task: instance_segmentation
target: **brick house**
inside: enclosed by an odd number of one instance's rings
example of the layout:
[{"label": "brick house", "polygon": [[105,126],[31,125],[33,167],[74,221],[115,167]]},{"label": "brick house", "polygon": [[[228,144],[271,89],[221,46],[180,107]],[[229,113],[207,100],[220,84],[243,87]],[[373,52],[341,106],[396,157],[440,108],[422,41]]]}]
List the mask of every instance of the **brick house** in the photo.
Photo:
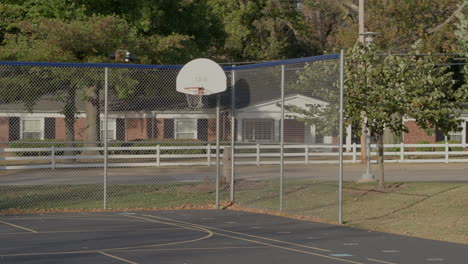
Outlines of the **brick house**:
[{"label": "brick house", "polygon": [[[161,98],[133,98],[129,100],[111,100],[109,104],[108,121],[108,139],[120,141],[186,139],[205,141],[214,141],[216,137],[216,114],[212,97],[204,98],[205,107],[201,109],[189,109],[184,98],[173,99]],[[49,140],[65,140],[65,117],[60,112],[63,107],[63,103],[59,101],[53,95],[43,97],[36,102],[32,112],[27,111],[25,105],[21,102],[4,103],[0,105],[0,141],[4,142],[25,139]],[[271,99],[247,105],[236,109],[236,140],[244,142],[278,142],[280,138],[280,129],[281,109],[278,104],[280,99]],[[330,143],[334,141],[331,136],[317,135],[314,126],[308,126],[301,122],[295,120],[292,113],[286,113],[284,141],[288,143]],[[77,111],[74,124],[74,140],[82,140],[86,131],[86,116],[83,109],[83,103],[76,99]],[[231,132],[230,105],[222,102],[220,121],[220,132],[221,140],[230,140]],[[305,107],[309,104],[326,104],[319,99],[297,94],[285,96],[285,104]],[[103,114],[101,113],[101,127],[103,127]],[[103,134],[101,128],[101,139]],[[230,100],[220,100],[225,102]]]},{"label": "brick house", "polygon": [[[213,108],[195,109],[189,109],[185,106],[181,107],[176,101],[171,107],[165,98],[153,98],[151,102],[140,98],[135,98],[130,100],[114,100],[110,102],[108,116],[108,136],[109,140],[128,141],[153,139],[157,140],[168,139],[197,139],[203,141],[211,141],[216,139],[216,116]],[[48,139],[65,140],[65,119],[62,113],[63,103],[57,100],[55,96],[50,95],[41,97],[36,103],[30,113],[22,102],[0,103],[0,141],[5,142],[24,139],[31,139],[44,140]],[[75,132],[74,140],[82,140],[86,130],[86,116],[84,111],[83,103],[76,99],[77,110],[75,117],[74,128]],[[222,139],[229,140],[229,134],[226,130],[226,126],[230,124],[227,114],[223,111],[220,118]],[[103,135],[103,120],[104,116],[101,110],[101,139]]]},{"label": "brick house", "polygon": [[[403,133],[403,143],[408,144],[415,144],[423,140],[427,141],[431,144],[445,140],[445,136],[436,129],[433,133],[428,133],[424,130],[419,128],[415,120],[407,117],[404,121],[405,125],[409,128],[409,133]],[[463,120],[461,124],[462,130],[460,131],[456,131],[450,132],[446,139],[450,140],[457,141],[464,144],[468,143],[467,138],[468,140],[468,131],[467,127],[468,117],[467,113],[463,114],[463,112],[461,117]]]}]

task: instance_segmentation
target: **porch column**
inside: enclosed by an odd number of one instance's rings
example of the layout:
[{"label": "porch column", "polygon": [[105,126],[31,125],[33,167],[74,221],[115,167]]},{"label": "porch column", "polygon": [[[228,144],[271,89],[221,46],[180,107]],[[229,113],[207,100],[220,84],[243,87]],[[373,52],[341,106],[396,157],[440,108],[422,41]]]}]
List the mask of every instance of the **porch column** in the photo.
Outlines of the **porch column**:
[{"label": "porch column", "polygon": [[274,122],[274,140],[275,142],[279,142],[280,140],[280,135],[281,131],[280,130],[281,120],[279,119],[275,119]]},{"label": "porch column", "polygon": [[237,141],[241,141],[240,142],[244,141],[243,136],[243,119],[238,117],[237,118],[237,132],[236,130],[237,136]]},{"label": "porch column", "polygon": [[346,148],[346,151],[349,152],[353,149],[352,148],[350,145],[352,144],[352,129],[351,125],[348,125],[346,129],[346,135],[345,144],[350,146]]},{"label": "porch column", "polygon": [[463,148],[466,148],[466,139],[467,129],[466,122],[468,121],[464,120],[463,119],[462,126],[462,141],[461,143],[463,144]]}]

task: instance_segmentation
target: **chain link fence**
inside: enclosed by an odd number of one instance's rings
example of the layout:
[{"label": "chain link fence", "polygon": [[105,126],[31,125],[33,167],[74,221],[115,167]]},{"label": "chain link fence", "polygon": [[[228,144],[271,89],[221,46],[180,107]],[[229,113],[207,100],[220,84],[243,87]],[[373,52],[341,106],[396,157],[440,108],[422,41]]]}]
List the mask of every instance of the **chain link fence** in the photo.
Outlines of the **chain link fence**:
[{"label": "chain link fence", "polygon": [[[228,81],[228,90],[218,95],[192,97],[176,92],[176,78],[181,66],[0,62],[0,211],[64,209],[189,208],[220,208],[233,202],[240,206],[336,220],[339,206],[339,174],[340,66],[339,55],[323,56],[241,66],[224,67]],[[322,158],[333,157],[327,173],[309,173],[322,170]]]},{"label": "chain link fence", "polygon": [[[288,61],[284,64],[260,65],[264,67],[249,66],[235,70],[235,110],[233,114],[237,126],[235,148],[235,202],[242,206],[327,219],[337,220],[339,209],[339,120],[340,116],[339,61],[337,57],[317,57],[307,61]],[[332,156],[326,160],[333,165],[327,165],[328,171],[322,171],[322,159]]]}]

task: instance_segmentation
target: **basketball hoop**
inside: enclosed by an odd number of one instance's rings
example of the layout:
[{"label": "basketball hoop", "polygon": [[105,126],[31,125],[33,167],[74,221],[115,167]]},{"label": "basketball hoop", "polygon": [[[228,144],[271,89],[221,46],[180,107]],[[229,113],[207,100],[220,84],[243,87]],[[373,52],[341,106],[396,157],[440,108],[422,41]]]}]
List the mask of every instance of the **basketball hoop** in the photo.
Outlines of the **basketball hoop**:
[{"label": "basketball hoop", "polygon": [[203,101],[203,96],[205,93],[205,91],[203,87],[186,87],[184,88],[187,101],[189,107],[195,109],[199,109],[203,107],[204,106]]},{"label": "basketball hoop", "polygon": [[197,95],[205,95],[205,91],[204,87],[184,87],[184,88],[186,94]]},{"label": "basketball hoop", "polygon": [[195,59],[184,65],[177,75],[176,86],[176,91],[186,94],[187,101],[189,108],[202,108],[204,105],[203,100],[203,96],[220,93],[225,91],[227,87],[227,78],[223,69],[215,62],[211,60],[203,58]]}]

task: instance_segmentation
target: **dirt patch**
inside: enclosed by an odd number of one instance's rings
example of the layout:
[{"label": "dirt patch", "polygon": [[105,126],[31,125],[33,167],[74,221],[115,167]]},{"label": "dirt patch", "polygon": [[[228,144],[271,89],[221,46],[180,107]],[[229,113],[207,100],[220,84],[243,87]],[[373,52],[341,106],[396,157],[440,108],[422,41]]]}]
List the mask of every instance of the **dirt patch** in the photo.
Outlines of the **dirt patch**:
[{"label": "dirt patch", "polygon": [[[177,191],[184,192],[190,192],[195,193],[205,192],[210,193],[215,192],[216,188],[215,182],[209,182],[205,182],[196,184],[177,187]],[[235,187],[236,191],[241,191],[256,190],[264,188],[268,186],[268,183],[264,182],[257,181],[241,180],[237,180],[235,183]],[[225,182],[220,182],[220,191],[230,191],[230,184]],[[166,190],[161,190],[162,192]]]},{"label": "dirt patch", "polygon": [[313,217],[304,216],[300,215],[294,215],[288,214],[283,212],[283,213],[275,211],[260,209],[242,207],[240,206],[235,204],[231,204],[231,205],[224,208],[222,209],[238,211],[255,213],[271,215],[284,217],[299,220],[307,221],[324,223],[331,224],[338,224],[337,222],[325,219]]},{"label": "dirt patch", "polygon": [[[186,205],[175,207],[153,208],[120,208],[98,209],[29,209],[25,210],[19,209],[11,209],[0,211],[0,215],[10,215],[31,214],[35,214],[56,213],[69,213],[92,212],[116,212],[139,211],[149,211],[172,210],[201,210],[212,209],[216,206],[214,204],[198,205],[194,205],[186,204]],[[228,202],[223,205],[227,206]]]},{"label": "dirt patch", "polygon": [[385,188],[380,188],[372,186],[372,187],[363,188],[345,187],[346,191],[353,196],[364,196],[371,193],[380,193],[384,194],[399,191],[405,188],[407,184],[403,183],[395,183],[387,185],[386,184]]},{"label": "dirt patch", "polygon": [[237,180],[235,184],[235,189],[238,191],[254,190],[261,189],[268,186],[269,185],[267,182],[259,181],[238,180]]},{"label": "dirt patch", "polygon": [[[216,191],[216,186],[214,182],[202,182],[204,183],[199,183],[194,185],[190,185],[180,186],[176,188],[178,193],[182,193],[186,192],[193,193],[212,193]],[[225,183],[220,183],[220,191],[225,191],[229,189],[229,184]]]}]

